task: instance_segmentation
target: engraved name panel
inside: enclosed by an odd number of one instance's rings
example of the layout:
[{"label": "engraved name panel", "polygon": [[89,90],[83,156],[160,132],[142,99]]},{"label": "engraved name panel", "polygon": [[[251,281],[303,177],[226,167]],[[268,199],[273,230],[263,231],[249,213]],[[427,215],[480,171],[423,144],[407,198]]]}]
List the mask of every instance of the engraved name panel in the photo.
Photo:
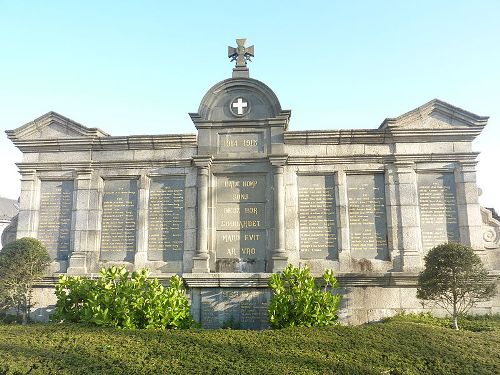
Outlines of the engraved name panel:
[{"label": "engraved name panel", "polygon": [[185,183],[184,178],[176,177],[171,177],[167,178],[151,179],[149,196],[148,217],[148,260],[178,261],[182,260],[184,244],[184,217]]},{"label": "engraved name panel", "polygon": [[137,204],[137,180],[104,180],[104,188],[102,210],[101,252],[101,259],[106,260],[132,260],[136,247]]},{"label": "engraved name panel", "polygon": [[377,259],[388,260],[387,230],[387,224],[385,200],[385,194],[384,175],[380,173],[368,175],[347,175],[347,182],[348,209],[349,225],[349,234],[351,250],[351,255],[356,258]]},{"label": "engraved name panel", "polygon": [[327,176],[298,176],[299,229],[300,231],[300,257],[303,259],[315,259],[338,258],[335,191],[334,180],[333,176],[329,175]]},{"label": "engraved name panel", "polygon": [[225,288],[221,289],[209,288],[204,288],[201,292],[201,317],[200,321],[203,328],[219,328],[224,327],[246,329],[264,329],[269,327],[267,310],[270,298],[270,294],[268,290],[256,288],[252,289],[244,288]]},{"label": "engraved name panel", "polygon": [[248,153],[264,153],[263,135],[261,132],[255,133],[247,132],[249,133],[222,133],[218,135],[218,147],[219,153],[239,153],[243,152]]},{"label": "engraved name panel", "polygon": [[437,245],[448,242],[460,242],[457,207],[455,181],[453,173],[426,173],[417,175],[418,189],[418,195],[420,211],[420,217],[423,251],[427,251]]},{"label": "engraved name panel", "polygon": [[73,204],[73,195],[74,185],[73,181],[41,181],[40,194],[40,203],[38,233],[38,239],[43,242],[47,248],[50,258],[58,260],[66,260],[70,249],[70,240]]}]

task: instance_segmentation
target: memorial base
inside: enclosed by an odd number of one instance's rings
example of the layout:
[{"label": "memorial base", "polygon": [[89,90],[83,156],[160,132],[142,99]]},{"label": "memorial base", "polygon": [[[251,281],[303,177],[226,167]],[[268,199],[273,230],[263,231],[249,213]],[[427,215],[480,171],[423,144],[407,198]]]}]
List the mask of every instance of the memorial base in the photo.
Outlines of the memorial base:
[{"label": "memorial base", "polygon": [[194,256],[193,259],[193,266],[192,273],[208,273],[210,272],[208,255],[206,256]]},{"label": "memorial base", "polygon": [[406,272],[417,272],[421,270],[423,265],[422,262],[422,258],[420,254],[418,253],[414,253],[410,254],[405,254],[403,257],[403,271]]},{"label": "memorial base", "polygon": [[143,252],[137,252],[134,257],[134,261],[135,269],[137,269],[146,268],[147,258],[147,253],[142,251]]},{"label": "memorial base", "polygon": [[86,260],[86,254],[84,253],[73,253],[70,258],[69,261],[69,265],[67,269],[67,273],[71,275],[82,275],[87,273]]},{"label": "memorial base", "polygon": [[288,259],[287,257],[279,256],[274,256],[273,255],[271,264],[272,270],[273,273],[280,272],[282,272],[286,267],[288,263]]}]

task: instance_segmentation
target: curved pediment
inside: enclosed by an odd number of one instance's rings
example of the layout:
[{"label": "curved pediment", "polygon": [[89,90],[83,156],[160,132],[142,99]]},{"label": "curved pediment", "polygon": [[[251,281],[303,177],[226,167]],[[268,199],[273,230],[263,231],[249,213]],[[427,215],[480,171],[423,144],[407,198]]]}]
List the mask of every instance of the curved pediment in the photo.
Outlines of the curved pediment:
[{"label": "curved pediment", "polygon": [[249,78],[231,78],[220,82],[215,85],[206,93],[201,102],[197,113],[190,114],[194,122],[203,121],[219,122],[228,121],[249,121],[275,118],[290,111],[282,111],[278,98],[268,86],[257,80]]}]

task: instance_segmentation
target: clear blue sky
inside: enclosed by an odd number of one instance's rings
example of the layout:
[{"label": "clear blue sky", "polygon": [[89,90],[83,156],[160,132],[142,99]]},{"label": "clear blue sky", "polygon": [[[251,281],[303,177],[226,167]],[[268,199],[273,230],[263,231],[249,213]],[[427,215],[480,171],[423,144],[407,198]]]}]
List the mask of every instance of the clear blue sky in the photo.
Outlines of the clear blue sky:
[{"label": "clear blue sky", "polygon": [[[234,45],[236,37],[246,37],[255,46],[256,56],[250,64],[250,76],[268,84],[278,96],[284,109],[292,109],[291,130],[323,129],[375,128],[387,117],[395,117],[436,98],[480,115],[490,116],[489,125],[475,143],[475,150],[481,151],[478,180],[483,191],[482,204],[500,209],[500,200],[497,162],[500,158],[500,1],[219,1],[180,2],[154,1],[0,1],[0,100],[1,130],[13,129],[52,110],[90,127],[98,127],[113,135],[183,133],[196,133],[187,112],[196,112],[203,94],[215,83],[230,76],[232,65],[226,57],[227,45]],[[18,176],[14,162],[20,160],[20,153],[0,133],[0,167],[3,174],[0,195],[16,199],[19,189]]]}]

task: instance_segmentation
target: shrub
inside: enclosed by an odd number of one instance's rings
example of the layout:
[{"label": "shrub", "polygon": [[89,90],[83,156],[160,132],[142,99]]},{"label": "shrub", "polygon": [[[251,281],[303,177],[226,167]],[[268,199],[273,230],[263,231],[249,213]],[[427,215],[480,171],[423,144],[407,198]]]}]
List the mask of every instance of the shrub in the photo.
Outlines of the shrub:
[{"label": "shrub", "polygon": [[44,245],[39,240],[32,238],[26,237],[14,241],[6,245],[0,253],[0,310],[8,309],[14,307],[17,309],[18,316],[21,315],[22,324],[26,324],[29,319],[30,310],[34,305],[32,302],[32,296],[33,284],[42,277],[45,270],[50,263],[50,258]]},{"label": "shrub", "polygon": [[269,282],[269,285],[273,293],[268,312],[270,324],[272,328],[280,328],[296,326],[305,326],[309,327],[335,325],[338,321],[337,311],[339,307],[341,296],[332,294],[333,289],[338,287],[337,281],[333,274],[333,270],[326,270],[323,275],[325,284],[323,289],[316,285],[314,277],[310,273],[309,269],[307,265],[301,269],[289,264],[281,274],[273,274]]},{"label": "shrub", "polygon": [[496,291],[496,285],[488,280],[488,273],[484,268],[480,259],[471,248],[457,243],[448,243],[433,247],[425,257],[425,267],[419,276],[419,287],[417,291],[417,298],[424,300],[431,300],[451,314],[454,328],[458,330],[458,317],[467,312],[476,302],[486,301],[492,298]]},{"label": "shrub", "polygon": [[103,268],[99,274],[99,279],[61,275],[56,286],[56,295],[58,299],[52,320],[74,322],[82,322],[102,326],[112,326],[122,328],[135,329],[149,328],[153,329],[186,328],[193,326],[194,322],[189,309],[189,302],[186,296],[182,280],[178,275],[171,276],[169,288],[162,286],[157,279],[148,280],[148,271],[144,269],[132,273],[131,278],[124,267],[118,268],[113,266],[107,269]]}]

